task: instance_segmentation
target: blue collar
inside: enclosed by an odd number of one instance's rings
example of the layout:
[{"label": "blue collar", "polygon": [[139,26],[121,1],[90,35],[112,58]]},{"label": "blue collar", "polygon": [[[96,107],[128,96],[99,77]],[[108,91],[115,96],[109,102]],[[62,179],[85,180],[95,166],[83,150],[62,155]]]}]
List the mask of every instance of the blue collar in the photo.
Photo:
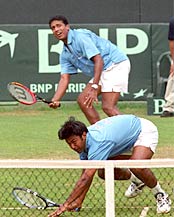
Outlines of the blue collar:
[{"label": "blue collar", "polygon": [[68,33],[68,37],[67,44],[71,44],[73,40],[74,36],[74,33],[72,29],[70,29]]}]

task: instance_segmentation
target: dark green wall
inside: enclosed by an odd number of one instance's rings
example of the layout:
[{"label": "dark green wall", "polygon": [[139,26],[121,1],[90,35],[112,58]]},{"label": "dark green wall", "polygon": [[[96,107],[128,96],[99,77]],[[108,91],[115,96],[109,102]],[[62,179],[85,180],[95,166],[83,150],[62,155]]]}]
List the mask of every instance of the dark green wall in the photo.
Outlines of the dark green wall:
[{"label": "dark green wall", "polygon": [[174,14],[174,0],[0,0],[0,24],[47,24],[50,17],[57,14],[61,14],[65,15],[69,18],[70,22],[75,24],[82,23],[136,23],[154,23],[168,22],[170,17]]}]

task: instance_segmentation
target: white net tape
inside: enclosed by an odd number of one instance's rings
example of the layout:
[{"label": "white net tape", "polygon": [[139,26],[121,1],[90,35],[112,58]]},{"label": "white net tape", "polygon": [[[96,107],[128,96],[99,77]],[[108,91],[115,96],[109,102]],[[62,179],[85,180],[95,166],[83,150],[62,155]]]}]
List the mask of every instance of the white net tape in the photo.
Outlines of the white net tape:
[{"label": "white net tape", "polygon": [[174,159],[153,159],[151,160],[118,160],[112,161],[114,160],[106,161],[91,161],[69,160],[0,160],[0,168],[30,168],[57,169],[75,169],[94,168],[98,169],[99,168],[104,168],[105,170],[105,185],[106,213],[106,217],[114,217],[116,216],[115,211],[115,202],[114,181],[114,168],[169,168],[174,168]]},{"label": "white net tape", "polygon": [[115,168],[113,167],[122,168],[170,168],[174,167],[174,159],[162,159],[142,160],[123,160],[97,161],[91,161],[83,160],[85,161],[75,160],[0,160],[0,168],[51,168],[55,169],[58,168],[79,168],[77,169],[84,168],[104,168],[110,166],[108,167]]}]

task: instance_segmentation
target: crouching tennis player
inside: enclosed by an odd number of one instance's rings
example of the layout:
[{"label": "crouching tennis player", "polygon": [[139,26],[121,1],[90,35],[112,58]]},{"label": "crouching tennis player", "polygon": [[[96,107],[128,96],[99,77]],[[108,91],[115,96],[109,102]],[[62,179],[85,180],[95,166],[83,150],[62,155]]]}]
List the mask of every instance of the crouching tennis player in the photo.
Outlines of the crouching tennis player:
[{"label": "crouching tennis player", "polygon": [[[158,141],[158,132],[156,126],[148,120],[131,115],[116,115],[118,116],[109,117],[105,119],[101,120],[90,126],[86,127],[84,123],[77,121],[72,117],[62,126],[58,133],[59,139],[64,140],[67,142],[71,149],[79,153],[81,160],[111,160],[128,159],[132,160],[151,159],[155,151]],[[171,206],[171,202],[166,192],[162,188],[151,170],[147,168],[137,168],[127,170],[125,169],[115,168],[115,180],[130,180],[131,184],[125,193],[125,197],[131,198],[136,196],[141,193],[144,186],[146,186],[150,188],[156,200],[157,206],[157,213],[166,213],[170,212]],[[81,176],[77,182],[73,190],[67,200],[55,211],[48,216],[53,217],[59,216],[66,211],[71,211],[81,207],[86,194],[91,184],[97,169],[84,169]],[[98,169],[98,174],[100,178],[104,179],[104,169]]]}]

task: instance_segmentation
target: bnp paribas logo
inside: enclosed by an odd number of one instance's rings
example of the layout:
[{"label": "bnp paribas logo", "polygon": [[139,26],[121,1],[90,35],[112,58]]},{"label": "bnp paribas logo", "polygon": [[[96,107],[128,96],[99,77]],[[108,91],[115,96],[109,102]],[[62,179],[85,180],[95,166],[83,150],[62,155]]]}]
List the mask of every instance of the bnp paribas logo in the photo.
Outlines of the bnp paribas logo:
[{"label": "bnp paribas logo", "polygon": [[2,30],[0,30],[0,48],[4,46],[9,46],[11,57],[12,59],[14,54],[15,49],[15,45],[16,39],[17,38],[19,34],[18,33],[12,34]]}]

